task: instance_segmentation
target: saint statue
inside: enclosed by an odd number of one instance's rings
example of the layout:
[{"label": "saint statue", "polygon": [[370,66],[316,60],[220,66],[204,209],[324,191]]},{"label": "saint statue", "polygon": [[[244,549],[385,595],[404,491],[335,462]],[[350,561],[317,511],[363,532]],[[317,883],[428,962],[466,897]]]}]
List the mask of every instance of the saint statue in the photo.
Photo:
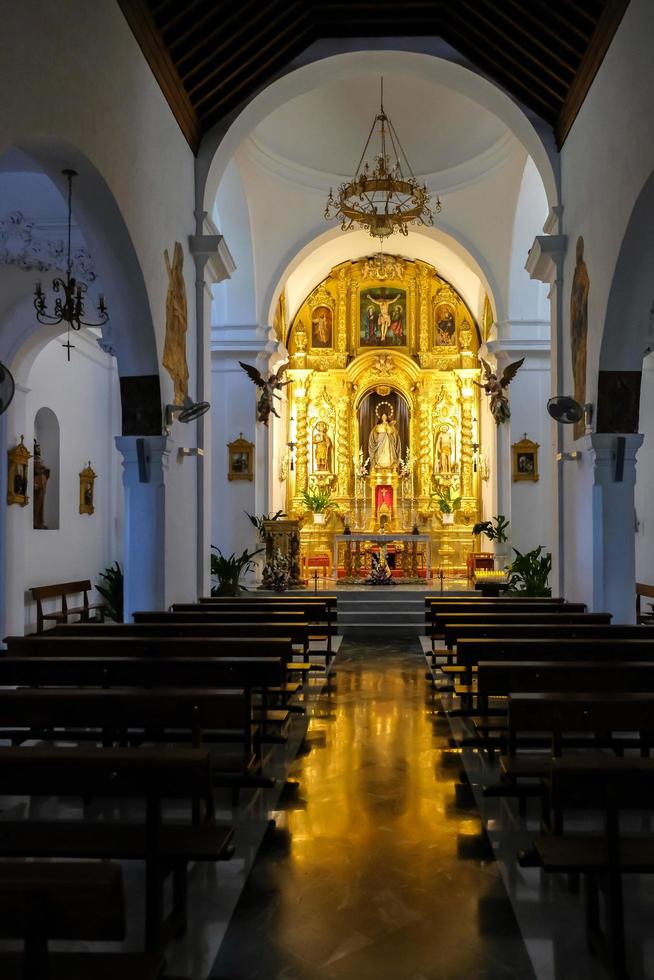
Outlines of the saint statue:
[{"label": "saint statue", "polygon": [[368,454],[373,468],[382,468],[386,469],[398,467],[402,457],[400,437],[396,422],[393,418],[389,421],[387,413],[383,412],[379,423],[374,426],[370,434],[368,446]]},{"label": "saint statue", "polygon": [[48,482],[50,475],[50,470],[46,465],[41,456],[41,449],[39,444],[35,440],[34,445],[34,462],[33,485],[34,508],[33,513],[33,527],[36,529],[48,529],[44,521],[44,514],[45,496]]},{"label": "saint statue", "polygon": [[316,472],[331,473],[332,469],[332,441],[327,430],[327,423],[320,421],[316,423],[314,430],[313,448],[314,454],[314,466]]},{"label": "saint statue", "polygon": [[184,255],[180,242],[175,242],[172,264],[167,250],[163,251],[169,279],[166,301],[166,329],[162,362],[174,384],[174,403],[181,406],[188,394],[188,383],[189,373],[186,354],[187,310],[186,291],[183,271]]},{"label": "saint statue", "polygon": [[452,472],[452,458],[453,454],[452,437],[450,429],[448,425],[441,425],[437,436],[435,450],[436,467],[438,473],[448,474]]}]

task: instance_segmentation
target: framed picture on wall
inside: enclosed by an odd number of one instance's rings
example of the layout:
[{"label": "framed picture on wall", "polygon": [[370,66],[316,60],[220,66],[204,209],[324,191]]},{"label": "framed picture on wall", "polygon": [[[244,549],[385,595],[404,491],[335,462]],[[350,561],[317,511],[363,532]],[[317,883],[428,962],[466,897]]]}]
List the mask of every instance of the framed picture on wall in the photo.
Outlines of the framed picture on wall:
[{"label": "framed picture on wall", "polygon": [[8,505],[17,504],[22,507],[26,506],[29,502],[28,489],[28,467],[29,461],[32,457],[24,443],[24,436],[21,435],[19,443],[8,451],[8,467],[7,500]]},{"label": "framed picture on wall", "polygon": [[243,433],[240,433],[239,438],[227,444],[228,452],[228,480],[244,480],[253,481],[254,445],[243,437]]},{"label": "framed picture on wall", "polygon": [[79,514],[94,514],[94,484],[97,477],[91,466],[90,460],[86,466],[79,474],[80,481]]},{"label": "framed picture on wall", "polygon": [[523,439],[512,445],[512,477],[513,481],[524,481],[537,482],[539,478],[538,471],[538,454],[539,444],[528,439],[525,432]]}]

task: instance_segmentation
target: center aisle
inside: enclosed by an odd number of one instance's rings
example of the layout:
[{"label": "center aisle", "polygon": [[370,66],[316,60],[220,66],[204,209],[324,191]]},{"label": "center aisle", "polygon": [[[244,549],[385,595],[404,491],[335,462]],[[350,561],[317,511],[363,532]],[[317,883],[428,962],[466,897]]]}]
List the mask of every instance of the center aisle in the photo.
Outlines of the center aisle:
[{"label": "center aisle", "polygon": [[210,976],[216,980],[468,980],[487,977],[532,980],[534,975],[495,861],[472,856],[480,825],[477,812],[455,809],[454,785],[459,769],[442,766],[440,749],[447,748],[448,724],[433,720],[422,660],[409,643],[367,646],[345,640],[337,659],[331,694],[323,694],[307,736],[311,751],[297,759],[291,774],[301,782],[296,808],[276,813],[277,829],[256,860]]}]

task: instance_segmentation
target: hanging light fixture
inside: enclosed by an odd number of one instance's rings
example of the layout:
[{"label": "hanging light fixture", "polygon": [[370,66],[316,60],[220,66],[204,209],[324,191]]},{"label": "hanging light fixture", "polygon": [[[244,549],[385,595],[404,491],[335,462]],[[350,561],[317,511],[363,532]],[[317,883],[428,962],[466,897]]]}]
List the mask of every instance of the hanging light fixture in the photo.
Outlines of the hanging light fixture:
[{"label": "hanging light fixture", "polygon": [[83,327],[101,327],[108,321],[109,315],[105,305],[104,297],[100,294],[97,311],[100,320],[93,322],[84,319],[85,313],[84,299],[87,288],[86,284],[78,282],[72,274],[71,239],[72,211],[72,178],[78,176],[77,171],[66,169],[61,172],[66,176],[68,184],[67,256],[66,271],[66,278],[54,277],[52,284],[53,293],[64,294],[55,299],[53,314],[48,312],[46,306],[46,298],[39,281],[35,284],[34,305],[38,322],[44,325],[54,325],[65,322],[67,329],[67,343],[63,345],[67,350],[67,358],[70,362],[70,353],[74,346],[70,341],[70,330],[78,331]]},{"label": "hanging light fixture", "polygon": [[[354,175],[351,180],[341,185],[335,196],[331,188],[323,216],[328,220],[340,218],[342,231],[357,225],[367,229],[372,236],[382,241],[396,231],[406,236],[409,224],[433,225],[433,215],[443,210],[440,199],[430,208],[430,196],[425,183],[421,183],[415,177],[391,120],[385,112],[383,102],[383,77],[381,83],[380,111],[375,117]],[[379,133],[380,145],[372,164],[365,160],[377,122],[380,124]]]}]

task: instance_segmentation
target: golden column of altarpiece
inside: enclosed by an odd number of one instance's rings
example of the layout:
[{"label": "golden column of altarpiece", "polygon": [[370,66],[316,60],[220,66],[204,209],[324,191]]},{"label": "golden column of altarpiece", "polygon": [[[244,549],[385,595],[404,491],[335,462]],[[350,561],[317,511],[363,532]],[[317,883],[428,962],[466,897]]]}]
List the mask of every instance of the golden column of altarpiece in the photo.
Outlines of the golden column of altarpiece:
[{"label": "golden column of altarpiece", "polygon": [[[402,554],[410,550],[410,543],[393,537],[417,529],[431,538],[431,570],[463,568],[472,544],[471,527],[480,514],[480,474],[478,465],[479,419],[478,357],[479,333],[474,317],[459,294],[429,264],[387,256],[382,264],[377,258],[338,264],[301,305],[285,338],[290,354],[287,437],[290,448],[279,476],[286,481],[286,508],[289,515],[306,515],[301,534],[302,557],[333,554],[334,536],[347,526],[357,538],[356,548],[339,548],[340,576],[359,578],[370,565],[370,552],[378,546],[357,537],[362,532],[388,535],[388,549],[400,577],[412,579],[427,574],[427,549],[421,544],[411,563]],[[314,524],[302,498],[303,490],[328,486],[338,510],[331,513],[325,525]],[[462,500],[451,524],[441,515],[436,490]]]}]

